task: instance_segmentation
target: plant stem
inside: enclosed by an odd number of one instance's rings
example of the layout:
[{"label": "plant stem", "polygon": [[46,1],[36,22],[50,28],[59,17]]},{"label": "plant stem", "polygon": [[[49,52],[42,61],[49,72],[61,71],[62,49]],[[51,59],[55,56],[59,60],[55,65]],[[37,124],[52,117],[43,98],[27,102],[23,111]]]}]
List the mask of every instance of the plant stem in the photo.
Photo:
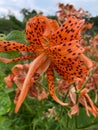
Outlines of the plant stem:
[{"label": "plant stem", "polygon": [[96,71],[98,69],[98,65],[96,65],[96,67],[92,70],[87,78],[82,85],[80,89],[77,93],[81,93],[80,92],[85,86],[88,82],[92,76]]},{"label": "plant stem", "polygon": [[24,105],[25,105],[27,109],[30,114],[33,114],[32,110],[29,106],[26,101],[24,101]]}]

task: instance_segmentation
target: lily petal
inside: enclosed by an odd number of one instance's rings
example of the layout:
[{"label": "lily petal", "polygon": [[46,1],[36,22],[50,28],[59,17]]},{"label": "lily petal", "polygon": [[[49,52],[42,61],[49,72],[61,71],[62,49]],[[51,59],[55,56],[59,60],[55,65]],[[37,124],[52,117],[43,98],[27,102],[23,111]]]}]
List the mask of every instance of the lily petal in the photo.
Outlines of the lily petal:
[{"label": "lily petal", "polygon": [[43,53],[37,57],[32,63],[31,61],[30,67],[28,71],[27,75],[24,82],[21,93],[20,92],[19,98],[16,105],[15,112],[16,113],[17,113],[19,109],[21,106],[21,105],[23,102],[29,90],[31,83],[31,77],[32,79],[32,83],[34,83],[34,80],[35,82],[33,75],[34,77],[34,75],[37,71],[37,70],[41,64],[42,65],[47,59],[47,55],[46,55]]}]

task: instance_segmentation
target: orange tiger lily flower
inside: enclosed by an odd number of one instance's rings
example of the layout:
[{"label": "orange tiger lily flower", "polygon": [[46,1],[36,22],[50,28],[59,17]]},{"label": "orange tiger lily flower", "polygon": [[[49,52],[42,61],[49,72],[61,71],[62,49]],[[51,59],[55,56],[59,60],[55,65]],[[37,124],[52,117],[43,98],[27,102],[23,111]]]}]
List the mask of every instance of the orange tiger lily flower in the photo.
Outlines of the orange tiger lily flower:
[{"label": "orange tiger lily flower", "polygon": [[71,16],[74,16],[81,19],[82,18],[86,16],[88,16],[90,15],[86,12],[88,11],[85,11],[81,8],[80,8],[77,10],[74,5],[70,4],[63,5],[65,4],[61,3],[58,3],[58,8],[60,9],[56,12],[58,15],[58,20],[60,24],[67,18]]},{"label": "orange tiger lily flower", "polygon": [[[21,65],[22,64],[19,64],[15,65],[12,69],[12,74],[11,74],[8,76],[4,78],[4,79],[6,83],[8,88],[11,88],[13,83],[15,83],[18,88],[16,90],[16,95],[14,101],[15,105],[17,102],[22,89],[25,78],[27,73],[28,73],[29,67],[30,65],[29,64],[25,64]],[[30,86],[29,92],[31,96],[36,98],[40,101],[48,97],[49,93],[47,93],[43,87],[42,87],[40,83],[36,82],[37,78],[38,80],[39,75],[37,72],[35,76],[34,75],[35,81],[35,83],[31,85]]]},{"label": "orange tiger lily flower", "polygon": [[88,93],[89,93],[89,89],[85,88],[80,92],[78,99],[76,99],[76,95],[77,97],[75,90],[76,89],[72,87],[69,92],[70,99],[71,103],[72,104],[71,109],[68,114],[71,118],[72,115],[78,114],[79,112],[79,106],[80,104],[85,107],[86,111],[86,113],[89,117],[90,116],[90,112],[89,114],[90,111],[95,118],[98,114],[98,109],[91,99]]},{"label": "orange tiger lily flower", "polygon": [[22,89],[17,102],[15,112],[19,112],[18,111],[25,98],[28,93],[31,84],[34,84],[35,80],[34,77],[37,72],[40,76],[43,72],[46,72],[48,83],[49,90],[52,97],[55,101],[63,106],[69,105],[67,104],[69,103],[64,103],[58,99],[55,93],[54,84],[54,70],[55,70],[61,75],[64,80],[70,83],[76,80],[78,78],[83,80],[80,81],[83,81],[87,75],[89,71],[90,70],[87,69],[92,67],[92,63],[87,57],[83,55],[84,50],[81,46],[79,42],[81,39],[81,35],[80,35],[82,27],[84,23],[84,20],[80,20],[74,17],[69,17],[67,21],[65,21],[63,25],[59,27],[56,21],[47,18],[47,17],[40,15],[39,15],[32,18],[27,22],[26,27],[26,35],[27,39],[30,44],[28,46],[23,44],[11,41],[0,41],[0,52],[16,51],[29,52],[34,52],[33,54],[24,56],[18,58],[12,59],[0,58],[0,60],[6,63],[9,63],[21,60],[32,59],[30,58],[34,59],[30,64],[29,69],[27,73],[23,84]]}]

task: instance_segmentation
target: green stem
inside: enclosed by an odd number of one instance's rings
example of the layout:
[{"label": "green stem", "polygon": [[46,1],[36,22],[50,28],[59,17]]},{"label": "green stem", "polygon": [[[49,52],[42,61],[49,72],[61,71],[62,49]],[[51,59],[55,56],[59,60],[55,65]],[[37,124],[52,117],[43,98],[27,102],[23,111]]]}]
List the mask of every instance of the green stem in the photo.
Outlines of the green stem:
[{"label": "green stem", "polygon": [[32,110],[29,106],[25,100],[24,103],[24,104],[30,114],[33,114]]},{"label": "green stem", "polygon": [[[94,128],[95,128],[97,124],[98,124],[98,122],[94,122],[94,123],[89,124],[83,127],[79,127],[76,129],[81,130],[86,129],[91,127]],[[94,125],[95,127],[93,127]]]},{"label": "green stem", "polygon": [[77,91],[77,93],[81,93],[80,92],[86,85],[90,79],[96,71],[98,69],[98,65],[96,65],[96,67],[92,70],[87,78],[82,85],[79,91]]}]

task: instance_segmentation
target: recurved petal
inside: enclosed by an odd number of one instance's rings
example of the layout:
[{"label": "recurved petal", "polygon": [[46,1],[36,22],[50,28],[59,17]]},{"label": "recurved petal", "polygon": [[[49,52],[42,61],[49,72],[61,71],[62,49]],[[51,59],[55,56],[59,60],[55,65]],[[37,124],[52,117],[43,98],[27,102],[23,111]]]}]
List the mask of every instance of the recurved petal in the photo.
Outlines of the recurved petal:
[{"label": "recurved petal", "polygon": [[[36,74],[38,69],[47,59],[47,55],[46,55],[43,53],[37,57],[33,62],[31,62],[29,69],[24,82],[23,85],[21,92],[19,96],[19,98],[16,105],[15,112],[17,113],[19,109],[21,106],[21,105],[23,102],[28,93],[31,83],[33,84],[35,81],[34,76],[35,72]],[[32,78],[32,82],[31,80]]]},{"label": "recurved petal", "polygon": [[76,18],[72,16],[71,16],[67,19],[69,20],[66,20],[62,26],[55,32],[53,34],[51,38],[51,43],[52,41],[51,45],[53,45],[51,46],[61,44],[65,42],[69,42],[73,40],[80,40],[81,39],[81,35],[80,35],[84,22],[84,20],[81,20]]}]

